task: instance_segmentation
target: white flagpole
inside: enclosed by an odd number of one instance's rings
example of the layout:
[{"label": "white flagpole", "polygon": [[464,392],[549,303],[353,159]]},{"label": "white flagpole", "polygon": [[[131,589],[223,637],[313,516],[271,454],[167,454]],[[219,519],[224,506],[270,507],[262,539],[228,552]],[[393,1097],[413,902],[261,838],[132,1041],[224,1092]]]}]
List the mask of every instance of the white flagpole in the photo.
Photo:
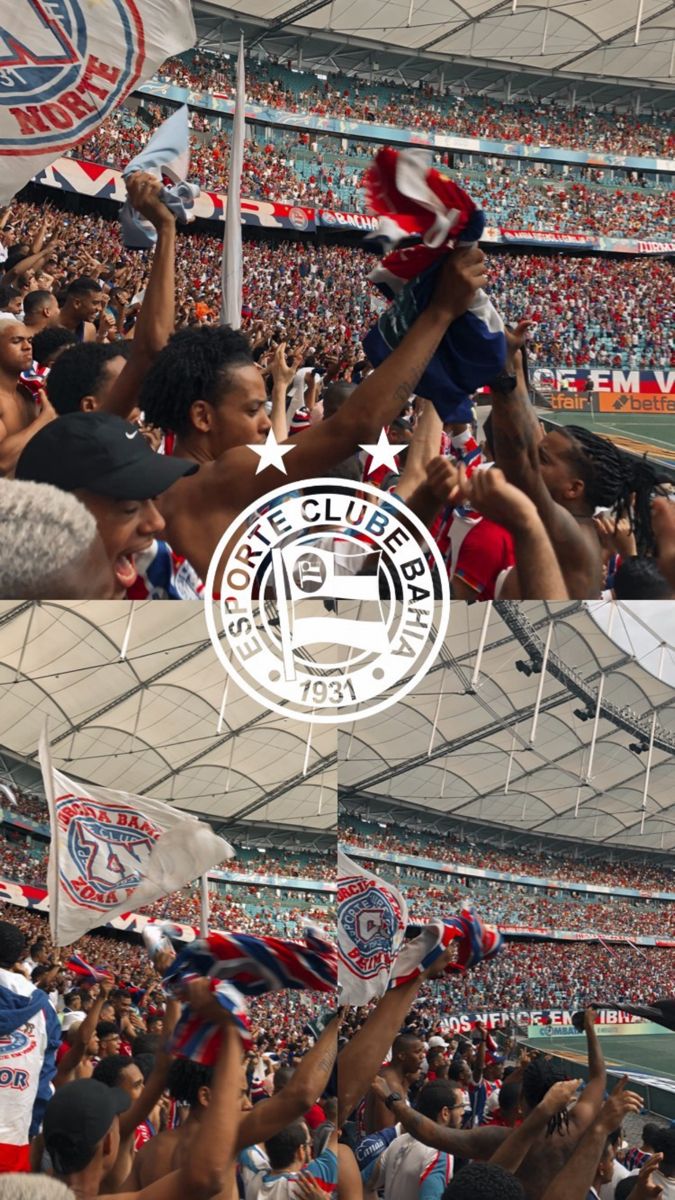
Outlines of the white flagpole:
[{"label": "white flagpole", "polygon": [[209,929],[210,909],[210,902],[208,886],[208,877],[204,873],[200,878],[200,936],[203,938],[207,937]]},{"label": "white flagpole", "polygon": [[223,247],[222,272],[222,305],[221,322],[239,330],[241,319],[243,266],[242,261],[241,199],[241,179],[243,163],[245,112],[245,79],[243,34],[241,35],[236,70],[236,89],[230,150],[229,181]]}]

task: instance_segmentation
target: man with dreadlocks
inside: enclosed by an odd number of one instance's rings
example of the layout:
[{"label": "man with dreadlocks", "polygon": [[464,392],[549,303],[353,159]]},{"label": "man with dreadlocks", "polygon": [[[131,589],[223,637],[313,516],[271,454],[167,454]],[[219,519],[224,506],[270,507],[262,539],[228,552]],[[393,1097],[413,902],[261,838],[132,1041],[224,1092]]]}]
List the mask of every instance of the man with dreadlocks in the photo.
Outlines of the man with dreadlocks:
[{"label": "man with dreadlocks", "polygon": [[593,518],[596,508],[611,509],[617,521],[626,515],[635,534],[640,555],[653,550],[650,504],[658,479],[647,461],[634,462],[609,440],[578,426],[569,425],[544,434],[528,399],[521,354],[530,322],[521,321],[514,332],[507,331],[508,349],[506,370],[492,386],[495,459],[509,481],[528,495],[535,504],[557,556],[570,597],[582,599],[600,596],[603,585],[602,549]]},{"label": "man with dreadlocks", "polygon": [[[589,1074],[588,1083],[571,1109],[561,1113],[550,1122],[548,1135],[544,1141],[535,1142],[516,1173],[523,1186],[527,1200],[539,1200],[554,1177],[566,1164],[579,1140],[597,1116],[603,1101],[606,1087],[606,1072],[604,1058],[595,1028],[595,1011],[588,1008],[584,1014],[584,1030],[587,1042]],[[564,1068],[553,1060],[540,1055],[525,1066],[522,1081],[522,1109],[525,1116],[536,1107],[554,1084],[565,1077]]]}]

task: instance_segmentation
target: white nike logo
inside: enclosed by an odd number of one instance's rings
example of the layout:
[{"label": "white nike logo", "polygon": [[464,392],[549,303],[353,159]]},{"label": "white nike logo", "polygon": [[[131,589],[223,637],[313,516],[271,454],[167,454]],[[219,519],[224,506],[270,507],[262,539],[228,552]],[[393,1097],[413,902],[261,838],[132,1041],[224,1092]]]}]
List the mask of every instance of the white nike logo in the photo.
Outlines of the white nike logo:
[{"label": "white nike logo", "polygon": [[137,436],[138,430],[132,433],[125,433],[126,438],[130,440],[131,440]]}]

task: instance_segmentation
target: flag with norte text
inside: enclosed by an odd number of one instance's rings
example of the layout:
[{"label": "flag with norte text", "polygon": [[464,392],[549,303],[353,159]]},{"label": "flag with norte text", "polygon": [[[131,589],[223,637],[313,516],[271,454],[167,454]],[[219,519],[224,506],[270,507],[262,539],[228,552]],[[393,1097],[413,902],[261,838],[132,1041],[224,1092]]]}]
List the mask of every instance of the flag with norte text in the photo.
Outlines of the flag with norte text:
[{"label": "flag with norte text", "polygon": [[191,6],[186,0],[77,0],[31,0],[0,0],[0,157],[2,161],[0,203],[5,204],[39,171],[91,135],[134,89],[152,77],[164,60],[193,46],[196,38]]},{"label": "flag with norte text", "polygon": [[48,891],[51,933],[56,946],[67,946],[85,933],[119,915],[161,899],[234,855],[233,848],[207,825],[191,815],[151,799],[72,780],[52,765],[46,727],[40,737],[39,757],[50,818],[50,848],[48,872]]}]

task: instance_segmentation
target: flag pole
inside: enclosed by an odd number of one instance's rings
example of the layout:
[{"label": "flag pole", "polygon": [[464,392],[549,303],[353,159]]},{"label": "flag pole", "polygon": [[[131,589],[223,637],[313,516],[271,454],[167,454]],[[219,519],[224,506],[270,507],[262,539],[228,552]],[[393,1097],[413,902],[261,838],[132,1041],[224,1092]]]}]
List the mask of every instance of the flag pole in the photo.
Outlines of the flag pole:
[{"label": "flag pole", "polygon": [[236,69],[235,103],[230,145],[229,181],[223,239],[221,324],[229,325],[234,329],[239,329],[241,324],[242,286],[241,178],[243,166],[245,111],[245,87],[244,42],[242,33],[240,40]]},{"label": "flag pole", "polygon": [[204,873],[200,878],[200,936],[204,938],[208,936],[209,929],[210,909],[210,902],[208,886],[208,876]]}]

